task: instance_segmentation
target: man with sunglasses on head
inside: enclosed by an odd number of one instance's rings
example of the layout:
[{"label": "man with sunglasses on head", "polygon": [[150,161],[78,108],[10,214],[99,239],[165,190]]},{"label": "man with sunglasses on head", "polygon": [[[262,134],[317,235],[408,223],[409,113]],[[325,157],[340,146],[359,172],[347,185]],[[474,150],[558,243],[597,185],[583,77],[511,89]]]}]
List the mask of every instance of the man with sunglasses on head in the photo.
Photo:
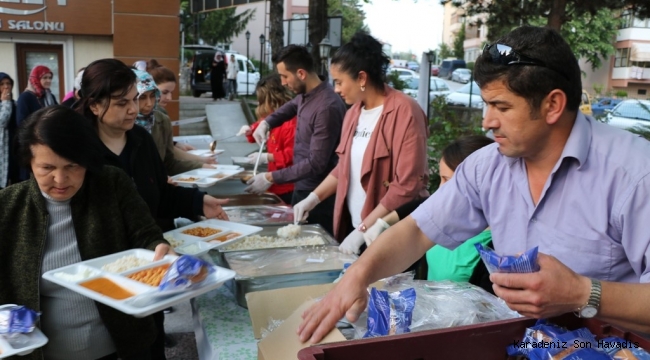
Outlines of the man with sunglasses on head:
[{"label": "man with sunglasses on head", "polygon": [[335,151],[339,141],[346,108],[343,101],[330,84],[317,74],[310,52],[303,46],[289,45],[274,56],[273,61],[281,78],[282,84],[297,95],[293,100],[286,103],[261,122],[253,133],[253,137],[260,146],[267,140],[269,130],[279,126],[297,116],[297,123],[293,159],[293,165],[276,171],[260,173],[248,181],[245,191],[258,194],[265,192],[273,184],[295,183],[292,205],[300,203],[304,206],[308,203],[310,209],[307,221],[313,224],[319,224],[333,235],[334,196],[321,201],[312,192],[327,176],[337,164],[338,157]]},{"label": "man with sunglasses on head", "polygon": [[595,317],[634,331],[650,333],[650,283],[650,142],[632,134],[595,121],[578,112],[581,95],[581,74],[577,60],[568,45],[556,31],[545,28],[522,27],[512,31],[496,43],[487,46],[475,64],[475,77],[487,107],[482,127],[493,131],[496,143],[485,147],[468,157],[457,169],[454,177],[408,217],[384,232],[348,270],[335,288],[321,301],[305,312],[298,333],[302,341],[318,342],[344,314],[354,322],[367,304],[367,286],[377,280],[404,270],[435,244],[453,249],[490,226],[496,252],[502,255],[514,255],[539,246],[539,272],[520,274],[495,273],[490,276],[496,295],[505,300],[510,308],[526,316],[541,318],[572,312],[581,317]]}]

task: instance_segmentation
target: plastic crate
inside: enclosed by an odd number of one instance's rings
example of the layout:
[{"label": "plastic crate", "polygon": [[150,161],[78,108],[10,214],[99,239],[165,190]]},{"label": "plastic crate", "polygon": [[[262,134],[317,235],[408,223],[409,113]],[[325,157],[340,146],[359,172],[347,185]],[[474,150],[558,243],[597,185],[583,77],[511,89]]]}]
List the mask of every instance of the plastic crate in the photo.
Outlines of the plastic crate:
[{"label": "plastic crate", "polygon": [[[466,326],[426,331],[400,335],[348,341],[312,346],[301,350],[298,354],[298,360],[347,360],[370,359],[429,360],[453,360],[458,359],[507,360],[506,347],[522,339],[526,328],[534,325],[537,319],[523,318]],[[549,320],[552,322],[572,330],[582,327],[586,327],[599,339],[609,336],[617,336],[633,342],[638,342],[640,347],[650,351],[650,340],[633,333],[627,332],[594,319],[581,319],[569,313]]]}]

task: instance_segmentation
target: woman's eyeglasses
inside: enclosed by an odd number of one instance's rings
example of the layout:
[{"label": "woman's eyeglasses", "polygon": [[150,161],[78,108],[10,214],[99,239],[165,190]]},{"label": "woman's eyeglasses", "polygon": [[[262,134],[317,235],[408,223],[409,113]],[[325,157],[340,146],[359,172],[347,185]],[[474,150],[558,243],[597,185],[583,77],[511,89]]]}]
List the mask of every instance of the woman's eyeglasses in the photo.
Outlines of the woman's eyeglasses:
[{"label": "woman's eyeglasses", "polygon": [[483,52],[488,52],[491,57],[493,63],[501,64],[506,66],[513,65],[529,65],[545,67],[562,75],[565,79],[569,80],[567,76],[562,72],[549,66],[542,61],[522,55],[517,52],[509,46],[504,44],[495,43],[493,44],[488,44],[484,47]]}]

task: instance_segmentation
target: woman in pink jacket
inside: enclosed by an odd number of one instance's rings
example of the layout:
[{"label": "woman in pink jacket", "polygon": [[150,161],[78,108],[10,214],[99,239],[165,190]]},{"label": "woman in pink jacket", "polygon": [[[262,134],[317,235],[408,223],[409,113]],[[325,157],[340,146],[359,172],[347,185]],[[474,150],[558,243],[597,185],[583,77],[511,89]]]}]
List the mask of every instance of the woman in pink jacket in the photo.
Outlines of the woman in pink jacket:
[{"label": "woman in pink jacket", "polygon": [[322,183],[304,200],[294,206],[295,219],[301,219],[323,199],[336,194],[334,213],[334,236],[340,241],[344,239],[339,248],[344,253],[357,253],[364,242],[363,233],[377,220],[409,201],[428,195],[426,188],[428,181],[427,148],[428,127],[424,112],[412,98],[387,86],[384,82],[389,59],[382,51],[382,45],[373,37],[365,33],[357,33],[350,41],[339,49],[332,59],[330,71],[335,84],[335,91],[340,94],[345,102],[353,105],[347,112],[344,120],[340,143],[336,151],[339,156],[339,163]]}]

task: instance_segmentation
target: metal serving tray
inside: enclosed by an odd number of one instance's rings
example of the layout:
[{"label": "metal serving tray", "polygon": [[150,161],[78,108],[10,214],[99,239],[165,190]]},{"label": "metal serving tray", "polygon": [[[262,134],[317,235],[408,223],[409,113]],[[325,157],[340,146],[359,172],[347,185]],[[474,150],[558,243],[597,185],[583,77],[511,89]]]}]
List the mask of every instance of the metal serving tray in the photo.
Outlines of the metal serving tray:
[{"label": "metal serving tray", "polygon": [[232,195],[228,196],[229,201],[223,209],[228,209],[232,207],[248,206],[263,205],[286,205],[281,198],[274,194],[270,193],[265,193],[261,195],[251,194],[242,194]]},{"label": "metal serving tray", "polygon": [[[298,237],[317,236],[323,238],[325,244],[321,245],[316,245],[315,246],[340,245],[323,227],[318,224],[307,224],[305,225],[301,225],[301,231]],[[277,237],[277,230],[285,225],[265,225],[260,227],[262,227],[262,231],[256,233],[253,235]],[[221,252],[225,253],[230,252],[251,251],[255,251],[271,249],[288,248],[293,248],[297,246],[293,246],[289,247],[277,247],[260,249],[238,250],[228,250],[224,248],[217,249]],[[313,247],[314,245],[308,245]]]},{"label": "metal serving tray", "polygon": [[[226,285],[232,292],[240,306],[247,308],[245,295],[250,292],[276,289],[281,288],[330,283],[334,281],[340,274],[344,264],[354,262],[358,257],[354,255],[348,255],[339,252],[337,246],[321,246],[308,249],[289,248],[271,249],[264,250],[232,252],[225,254],[225,265],[238,273],[233,280],[228,281]],[[256,267],[258,263],[265,264],[256,269],[250,269]]]},{"label": "metal serving tray", "polygon": [[282,205],[248,205],[250,206],[222,207],[228,216],[230,221],[244,224],[260,226],[271,225],[282,225],[293,224],[294,217],[293,210],[290,206]]}]

